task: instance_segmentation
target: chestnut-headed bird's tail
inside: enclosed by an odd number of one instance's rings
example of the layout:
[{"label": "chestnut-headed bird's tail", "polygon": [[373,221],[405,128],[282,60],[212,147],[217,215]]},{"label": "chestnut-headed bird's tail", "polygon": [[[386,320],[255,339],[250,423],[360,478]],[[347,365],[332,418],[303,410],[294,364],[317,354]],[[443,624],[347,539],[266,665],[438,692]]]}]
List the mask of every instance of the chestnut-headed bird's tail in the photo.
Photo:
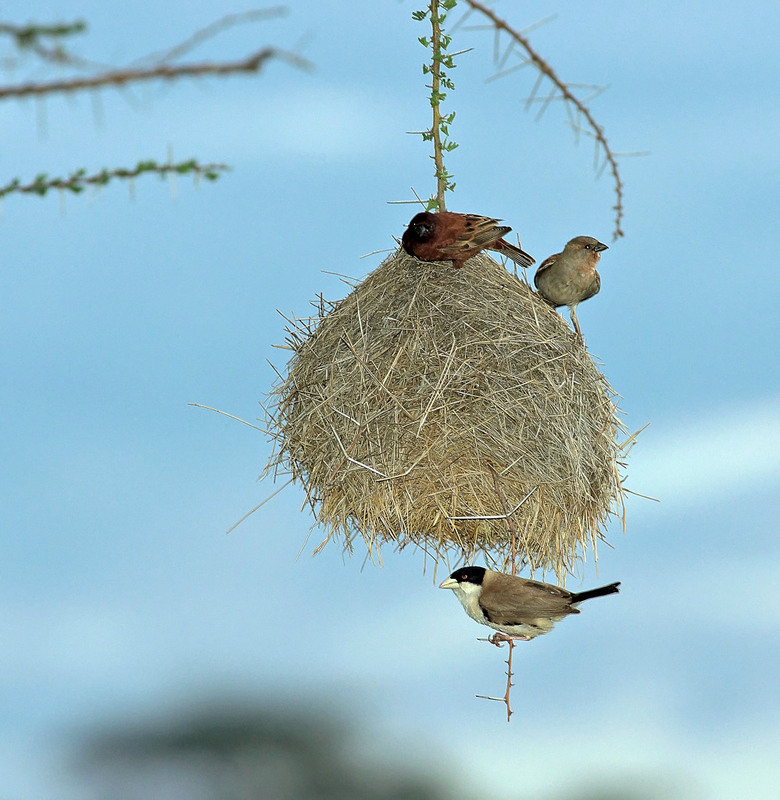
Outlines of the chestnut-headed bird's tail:
[{"label": "chestnut-headed bird's tail", "polygon": [[523,268],[529,267],[535,263],[535,259],[527,253],[521,249],[503,239],[488,247],[488,248],[499,252]]}]

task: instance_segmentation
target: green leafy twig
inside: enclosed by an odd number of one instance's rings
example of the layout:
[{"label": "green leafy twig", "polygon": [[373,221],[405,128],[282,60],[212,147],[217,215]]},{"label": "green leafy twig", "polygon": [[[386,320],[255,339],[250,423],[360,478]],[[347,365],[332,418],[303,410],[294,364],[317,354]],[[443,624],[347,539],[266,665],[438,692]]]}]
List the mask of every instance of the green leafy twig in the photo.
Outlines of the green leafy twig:
[{"label": "green leafy twig", "polygon": [[76,56],[69,52],[62,43],[65,37],[81,34],[87,32],[87,23],[81,19],[71,23],[31,24],[20,26],[9,23],[0,23],[0,35],[10,36],[17,49],[23,53],[31,52],[44,61],[61,66],[67,66],[85,69],[105,68],[106,67]]},{"label": "green leafy twig", "polygon": [[70,35],[84,33],[87,27],[83,20],[78,20],[72,23],[58,23],[42,25],[38,24],[30,24],[23,26],[19,26],[8,23],[0,23],[0,35],[9,35],[15,39],[17,44],[21,48],[33,47],[39,44],[39,40],[43,38],[52,38],[56,39]]},{"label": "green leafy twig", "polygon": [[72,23],[59,23],[42,25],[38,24],[31,24],[19,26],[8,23],[0,23],[0,35],[7,35],[13,38],[17,47],[21,50],[30,50],[47,59],[57,61],[64,52],[59,43],[53,47],[48,46],[41,41],[51,39],[58,41],[67,36],[84,33],[88,27],[83,20],[77,20]]},{"label": "green leafy twig", "polygon": [[454,84],[444,69],[455,69],[454,55],[446,52],[452,37],[443,33],[442,26],[448,13],[455,7],[457,0],[431,0],[427,9],[413,12],[413,17],[417,22],[430,18],[432,34],[430,39],[420,36],[418,40],[426,49],[430,47],[432,51],[431,62],[423,65],[423,74],[431,74],[431,83],[427,87],[431,89],[430,100],[433,118],[431,130],[420,132],[424,141],[432,141],[434,150],[433,156],[437,186],[436,198],[430,198],[427,204],[428,210],[436,209],[445,211],[445,191],[454,191],[455,185],[452,174],[444,166],[443,153],[454,150],[458,145],[449,137],[449,128],[455,117],[455,112],[443,116],[441,106],[447,95],[445,90],[454,90]]},{"label": "green leafy twig", "polygon": [[183,162],[159,164],[152,160],[139,162],[134,168],[123,168],[105,169],[88,176],[86,169],[79,169],[65,178],[51,178],[45,174],[40,174],[31,182],[24,184],[17,178],[0,188],[0,198],[15,193],[44,196],[50,190],[68,191],[77,194],[89,186],[103,186],[114,180],[126,180],[135,178],[147,173],[155,173],[162,177],[172,174],[191,175],[213,181],[217,179],[221,173],[229,169],[227,165],[216,163],[201,165],[194,158]]}]

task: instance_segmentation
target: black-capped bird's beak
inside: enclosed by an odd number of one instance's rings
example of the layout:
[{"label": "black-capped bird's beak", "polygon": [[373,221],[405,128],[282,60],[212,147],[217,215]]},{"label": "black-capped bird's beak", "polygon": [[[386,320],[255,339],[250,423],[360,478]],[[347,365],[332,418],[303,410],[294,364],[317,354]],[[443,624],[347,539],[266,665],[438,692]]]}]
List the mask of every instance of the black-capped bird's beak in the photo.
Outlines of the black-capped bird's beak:
[{"label": "black-capped bird's beak", "polygon": [[439,586],[440,589],[455,589],[460,584],[454,579],[449,577],[443,581]]}]

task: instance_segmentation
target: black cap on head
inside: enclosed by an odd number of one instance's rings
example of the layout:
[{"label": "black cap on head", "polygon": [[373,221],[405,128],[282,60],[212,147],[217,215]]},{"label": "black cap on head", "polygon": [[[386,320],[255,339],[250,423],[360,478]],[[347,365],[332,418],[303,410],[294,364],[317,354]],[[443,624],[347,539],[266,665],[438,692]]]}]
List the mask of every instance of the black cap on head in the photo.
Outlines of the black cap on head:
[{"label": "black cap on head", "polygon": [[460,583],[468,582],[477,585],[482,585],[486,570],[484,567],[474,566],[465,566],[454,571],[450,576],[453,579]]}]

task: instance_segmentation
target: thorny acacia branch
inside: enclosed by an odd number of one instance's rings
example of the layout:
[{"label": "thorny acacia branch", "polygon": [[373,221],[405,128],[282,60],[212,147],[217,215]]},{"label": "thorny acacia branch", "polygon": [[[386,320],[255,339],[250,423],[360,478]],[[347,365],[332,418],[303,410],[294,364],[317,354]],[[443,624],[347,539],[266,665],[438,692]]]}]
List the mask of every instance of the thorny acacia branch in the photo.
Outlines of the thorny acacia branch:
[{"label": "thorny acacia branch", "polygon": [[505,695],[501,697],[496,697],[484,695],[477,695],[477,698],[501,702],[505,704],[507,715],[507,721],[509,723],[512,713],[510,702],[510,692],[513,685],[512,680],[513,675],[512,670],[512,663],[513,649],[515,644],[514,640],[507,638],[503,640],[493,641],[492,637],[481,641],[490,641],[498,646],[502,646],[497,642],[505,641],[509,644],[509,650],[508,657],[506,662],[507,666],[507,682]]},{"label": "thorny acacia branch", "polygon": [[[545,59],[541,57],[531,45],[528,39],[499,17],[489,8],[478,0],[463,0],[472,10],[477,11],[489,19],[498,36],[502,31],[513,40],[513,46],[518,45],[526,62],[531,64],[540,74],[532,95],[529,99],[529,104],[533,101],[540,82],[545,78],[551,82],[564,101],[576,110],[576,114],[586,121],[589,134],[595,139],[613,178],[616,201],[614,206],[615,216],[613,235],[614,240],[624,235],[621,225],[624,213],[623,204],[623,185],[620,175],[616,156],[611,149],[601,126],[597,123],[589,109],[571,90],[571,85],[563,82]],[[555,96],[551,95],[544,103],[549,103]]]},{"label": "thorny acacia branch", "polygon": [[434,145],[434,160],[436,168],[437,186],[437,200],[438,210],[442,212],[446,210],[445,192],[446,182],[443,178],[443,162],[441,144],[441,134],[440,130],[441,120],[440,101],[441,97],[440,84],[441,62],[441,31],[438,6],[437,0],[431,0],[430,8],[432,28],[433,59],[431,65],[432,85],[431,83],[433,120],[432,129],[432,134]]},{"label": "thorny acacia branch", "polygon": [[457,143],[449,137],[449,128],[455,117],[455,113],[442,114],[441,105],[447,96],[447,91],[454,89],[454,84],[444,69],[455,69],[454,55],[447,52],[452,37],[445,33],[442,26],[447,18],[447,14],[455,7],[457,0],[430,0],[427,8],[413,13],[412,17],[417,21],[422,21],[429,17],[431,25],[431,37],[418,37],[419,42],[426,48],[431,47],[431,62],[423,65],[423,74],[431,76],[431,83],[426,85],[430,90],[430,103],[432,110],[432,126],[429,130],[416,132],[421,134],[423,141],[432,141],[437,187],[436,196],[430,198],[426,204],[426,210],[437,210],[441,212],[446,210],[445,197],[446,191],[453,191],[455,187],[452,174],[448,172],[444,164],[444,152],[449,152],[457,148]]},{"label": "thorny acacia branch", "polygon": [[[512,684],[512,660],[514,644],[513,639],[508,639],[509,650],[507,662],[507,683],[504,697],[500,698],[505,704],[507,712],[507,722],[509,722],[512,714],[510,703],[510,696]],[[511,515],[507,515],[506,522],[511,542],[511,575],[517,575],[517,526]],[[494,487],[503,511],[507,514],[508,505],[500,483],[500,478],[493,464],[488,462],[487,467],[490,472],[494,482]]]}]

